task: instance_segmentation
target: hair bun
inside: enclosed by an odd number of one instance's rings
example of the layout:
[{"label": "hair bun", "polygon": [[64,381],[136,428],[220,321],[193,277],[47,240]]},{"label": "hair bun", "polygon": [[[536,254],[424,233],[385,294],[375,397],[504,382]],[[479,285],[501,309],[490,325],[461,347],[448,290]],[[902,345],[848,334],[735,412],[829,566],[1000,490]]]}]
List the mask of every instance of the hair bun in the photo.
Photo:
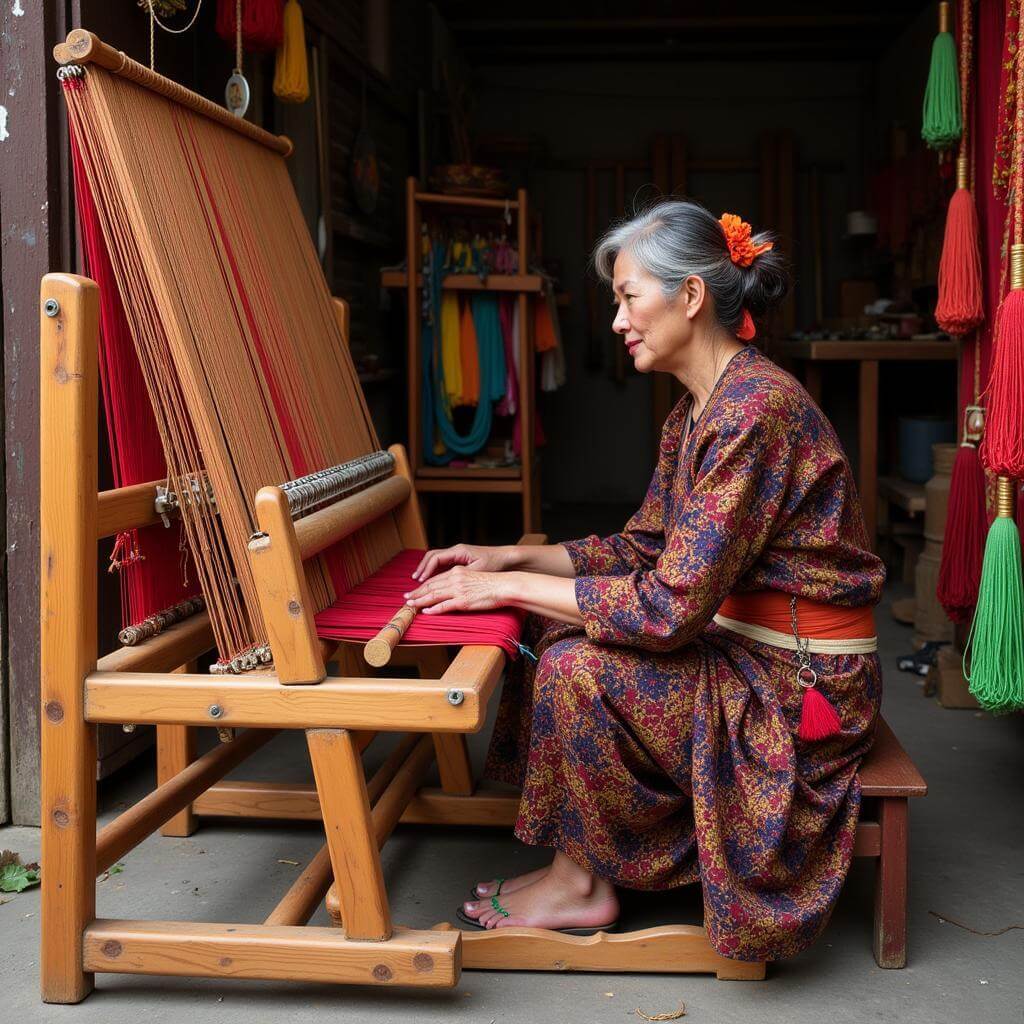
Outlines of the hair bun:
[{"label": "hair bun", "polygon": [[[789,291],[790,283],[787,261],[776,246],[759,254],[748,267],[740,268],[743,284],[742,306],[756,318],[763,317],[778,307]],[[753,240],[757,244],[773,241],[772,235],[765,233],[758,233]]]}]

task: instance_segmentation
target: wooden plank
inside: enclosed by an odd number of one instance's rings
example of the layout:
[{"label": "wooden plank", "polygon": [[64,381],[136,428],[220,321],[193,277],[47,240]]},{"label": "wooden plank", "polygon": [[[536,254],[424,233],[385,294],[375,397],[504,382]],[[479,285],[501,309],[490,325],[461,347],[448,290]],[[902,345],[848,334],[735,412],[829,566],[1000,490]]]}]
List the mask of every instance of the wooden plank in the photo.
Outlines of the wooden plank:
[{"label": "wooden plank", "polygon": [[202,816],[249,818],[275,820],[321,820],[321,811],[315,786],[308,783],[290,783],[236,780],[227,780],[214,785],[196,799],[194,805],[195,813]]},{"label": "wooden plank", "polygon": [[306,734],[320,801],[335,883],[347,936],[357,940],[384,941],[393,933],[377,842],[373,830],[373,822],[360,757],[347,730],[311,729]]},{"label": "wooden plank", "polygon": [[[41,643],[42,861],[47,865],[42,877],[41,954],[42,997],[46,1002],[75,1003],[92,991],[93,977],[82,969],[81,944],[84,927],[95,917],[96,729],[85,721],[82,681],[97,663],[96,575],[98,570],[96,537],[99,290],[93,281],[71,275],[51,274],[42,279],[40,291],[40,412],[42,456],[40,482]],[[56,315],[45,313],[47,303],[56,303]]]},{"label": "wooden plank", "polygon": [[[411,679],[329,677],[315,687],[282,686],[274,675],[251,673],[238,677],[182,674],[169,682],[166,675],[139,673],[91,673],[86,682],[86,715],[89,722],[182,724],[224,727],[373,729],[383,731],[437,731],[476,732],[484,725],[487,704],[505,657],[499,648],[463,648],[460,657],[472,651],[461,664],[461,673],[437,682]],[[462,693],[461,703],[453,704],[449,699],[450,689]]]},{"label": "wooden plank", "polygon": [[[586,937],[566,935],[546,929],[517,927],[462,932],[462,960],[464,969],[509,970],[687,973],[714,973],[719,979],[740,980],[762,980],[765,975],[765,962],[744,962],[723,957],[714,950],[703,927],[688,925],[667,925],[626,933],[601,933]],[[438,926],[442,934],[448,929]]]},{"label": "wooden plank", "polygon": [[874,745],[864,760],[859,771],[862,787],[862,794],[867,797],[890,797],[894,796],[921,797],[927,795],[927,784],[891,729],[883,718],[879,718],[876,728]]},{"label": "wooden plank", "polygon": [[[478,274],[450,274],[445,277],[442,283],[443,290],[476,291],[523,292],[540,293],[545,289],[545,280],[537,274],[489,274],[482,282]],[[382,271],[381,276],[381,285],[386,288],[406,288],[408,283],[408,275],[401,271]],[[422,288],[422,275],[418,274],[416,278],[417,289]]]},{"label": "wooden plank", "polygon": [[420,790],[409,804],[402,818],[402,823],[436,825],[512,827],[517,819],[521,796],[517,790],[496,789],[485,783],[480,785],[472,796],[461,796],[449,794],[438,788],[425,788]]},{"label": "wooden plank", "polygon": [[898,340],[867,341],[838,339],[811,341],[779,341],[773,347],[775,354],[781,357],[822,361],[858,361],[864,359],[883,361],[955,361],[958,357],[959,344],[954,341]]},{"label": "wooden plank", "polygon": [[336,928],[312,927],[269,927],[261,925],[156,921],[96,920],[86,930],[83,961],[89,971],[111,973],[148,974],[229,979],[257,979],[450,988],[458,982],[461,968],[460,934],[397,928],[387,942],[367,942],[350,939]]},{"label": "wooden plank", "polygon": [[416,192],[415,197],[416,201],[423,204],[444,205],[458,207],[494,209],[496,212],[515,211],[521,208],[516,200],[500,198],[488,198],[424,192]]},{"label": "wooden plank", "polygon": [[161,785],[105,826],[97,835],[95,856],[97,874],[107,869],[147,837],[180,809],[242,762],[276,735],[273,730],[249,730],[230,742],[220,744]]},{"label": "wooden plank", "polygon": [[259,531],[248,542],[249,560],[278,680],[285,685],[318,683],[327,676],[317,639],[313,603],[303,568],[299,545],[285,494],[279,487],[262,487],[255,497],[255,510]]},{"label": "wooden plank", "polygon": [[467,474],[456,478],[445,478],[439,479],[426,477],[422,473],[417,476],[416,488],[419,493],[493,493],[515,494],[522,493],[524,485],[521,478],[511,479],[489,479]]}]

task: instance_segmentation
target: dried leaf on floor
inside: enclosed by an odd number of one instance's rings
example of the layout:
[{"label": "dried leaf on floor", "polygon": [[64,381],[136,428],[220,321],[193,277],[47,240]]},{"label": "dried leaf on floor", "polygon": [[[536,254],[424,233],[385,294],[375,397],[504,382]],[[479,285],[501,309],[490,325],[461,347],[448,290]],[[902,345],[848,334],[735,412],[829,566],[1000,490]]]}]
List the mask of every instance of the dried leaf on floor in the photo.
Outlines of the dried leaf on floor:
[{"label": "dried leaf on floor", "polygon": [[681,1002],[677,1010],[675,1011],[658,1014],[650,1015],[638,1008],[634,1009],[635,1014],[644,1020],[653,1022],[677,1020],[686,1015],[685,1004]]}]

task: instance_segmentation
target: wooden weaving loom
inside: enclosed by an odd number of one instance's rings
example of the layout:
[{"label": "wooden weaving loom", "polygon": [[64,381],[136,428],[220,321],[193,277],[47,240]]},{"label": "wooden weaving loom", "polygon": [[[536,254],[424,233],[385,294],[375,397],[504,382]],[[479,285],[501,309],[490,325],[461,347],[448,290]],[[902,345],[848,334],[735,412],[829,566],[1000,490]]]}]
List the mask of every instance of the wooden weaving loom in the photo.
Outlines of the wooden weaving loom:
[{"label": "wooden weaving loom", "polygon": [[[153,402],[167,463],[167,477],[97,492],[101,288],[89,278],[51,273],[41,283],[41,693],[43,770],[42,995],[47,1002],[76,1003],[91,992],[96,972],[446,987],[456,985],[462,968],[558,970],[713,972],[720,978],[762,978],[765,964],[731,961],[714,952],[702,927],[682,925],[582,938],[527,927],[463,933],[447,924],[415,931],[392,923],[378,852],[397,823],[512,826],[519,796],[475,784],[464,737],[482,728],[507,655],[499,646],[463,645],[450,660],[447,646],[398,646],[391,661],[418,668],[421,679],[375,677],[355,644],[320,639],[314,616],[336,593],[368,577],[400,550],[427,546],[404,450],[380,452],[347,350],[345,306],[331,301],[283,163],[291,146],[125,57],[82,29],[54,49],[66,83],[77,158],[94,194],[118,214],[103,223],[125,310]],[[323,821],[327,842],[262,924],[96,919],[95,878],[151,834],[190,835],[200,815]],[[160,524],[163,514],[182,522],[208,609],[98,659],[96,633],[98,541]],[[158,785],[148,796],[96,832],[95,731],[97,723],[151,723],[158,730]],[[305,730],[316,785],[221,780],[283,728]],[[378,468],[359,487],[320,488],[315,508],[295,517],[296,482],[348,476],[369,460]],[[367,780],[359,755],[379,732],[408,734]],[[195,730],[216,727],[223,742],[196,760]],[[263,221],[281,210],[291,219],[274,249]],[[224,674],[199,673],[195,661],[215,646]],[[324,898],[339,928],[307,926]],[[163,486],[181,496],[175,509],[153,500]],[[436,758],[440,788],[421,785]],[[219,176],[240,188],[217,193]]]}]

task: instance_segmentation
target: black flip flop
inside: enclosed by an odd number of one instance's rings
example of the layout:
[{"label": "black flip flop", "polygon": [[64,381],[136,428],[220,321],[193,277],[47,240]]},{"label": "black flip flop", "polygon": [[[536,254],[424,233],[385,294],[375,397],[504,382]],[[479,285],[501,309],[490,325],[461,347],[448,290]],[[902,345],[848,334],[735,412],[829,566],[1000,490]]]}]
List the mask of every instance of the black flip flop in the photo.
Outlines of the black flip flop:
[{"label": "black flip flop", "polygon": [[[619,923],[616,921],[604,926],[589,928],[578,928],[544,929],[572,936],[587,937],[593,936],[601,932],[614,931]],[[455,912],[456,916],[461,922],[470,927],[479,930],[492,930],[481,924],[475,919],[466,914],[460,905]]]}]

